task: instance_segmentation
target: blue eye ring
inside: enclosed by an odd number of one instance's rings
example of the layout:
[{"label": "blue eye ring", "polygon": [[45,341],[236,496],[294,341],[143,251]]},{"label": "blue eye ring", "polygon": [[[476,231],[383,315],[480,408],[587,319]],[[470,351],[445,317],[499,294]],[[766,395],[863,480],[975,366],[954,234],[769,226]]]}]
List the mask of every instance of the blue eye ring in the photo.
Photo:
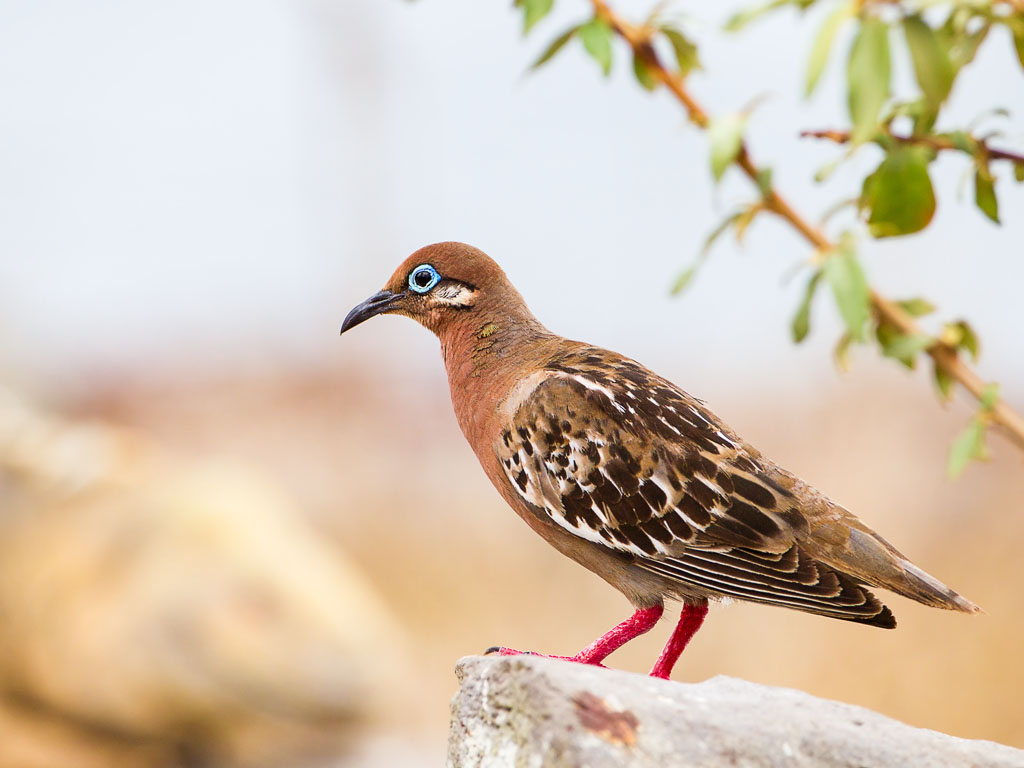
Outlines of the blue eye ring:
[{"label": "blue eye ring", "polygon": [[421,264],[412,270],[409,274],[408,283],[411,291],[422,294],[429,292],[442,278],[435,268],[429,264]]}]

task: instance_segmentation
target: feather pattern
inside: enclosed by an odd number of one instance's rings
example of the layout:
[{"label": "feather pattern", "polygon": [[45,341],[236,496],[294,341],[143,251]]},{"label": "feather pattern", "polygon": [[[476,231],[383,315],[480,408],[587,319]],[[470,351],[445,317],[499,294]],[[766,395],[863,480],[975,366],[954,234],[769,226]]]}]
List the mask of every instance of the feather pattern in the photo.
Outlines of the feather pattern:
[{"label": "feather pattern", "polygon": [[858,578],[811,556],[802,542],[815,517],[836,517],[835,509],[818,498],[801,498],[792,479],[733,434],[699,401],[631,360],[582,344],[549,359],[536,385],[522,396],[496,447],[497,457],[513,487],[527,503],[543,511],[551,521],[577,536],[630,557],[638,567],[679,584],[684,592],[733,597],[882,626],[894,626],[893,615],[863,585]]}]

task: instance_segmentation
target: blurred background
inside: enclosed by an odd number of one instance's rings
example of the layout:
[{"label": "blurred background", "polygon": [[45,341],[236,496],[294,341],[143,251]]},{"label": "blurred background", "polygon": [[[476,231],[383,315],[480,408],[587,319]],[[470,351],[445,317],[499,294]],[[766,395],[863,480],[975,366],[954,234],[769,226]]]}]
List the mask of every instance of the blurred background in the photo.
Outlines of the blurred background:
[{"label": "blurred background", "polygon": [[[947,447],[973,412],[964,398],[941,407],[925,371],[910,372],[856,349],[851,373],[837,373],[830,356],[841,322],[822,299],[808,344],[792,346],[787,328],[804,284],[786,277],[808,252],[784,226],[758,218],[742,250],[724,239],[688,293],[673,301],[667,289],[719,219],[750,195],[739,177],[711,187],[706,142],[665,95],[641,92],[622,55],[609,82],[575,49],[535,76],[523,74],[549,37],[587,14],[586,3],[561,0],[552,20],[526,42],[510,3],[323,0],[123,0],[86,4],[60,0],[2,0],[0,13],[0,766],[437,765],[443,758],[455,660],[497,644],[571,654],[630,612],[624,598],[535,538],[490,488],[454,422],[436,340],[408,320],[382,319],[337,338],[346,311],[379,288],[406,254],[430,241],[462,239],[492,254],[550,329],[636,357],[702,399],[753,444],[851,509],[919,564],[987,610],[980,618],[949,614],[890,597],[901,626],[892,633],[749,604],[717,608],[675,671],[679,681],[729,674],[867,706],[915,725],[1024,747],[1024,609],[1018,556],[1024,541],[1022,454],[993,435],[992,458],[951,483],[944,474]],[[867,149],[822,186],[810,179],[838,149],[798,138],[798,130],[845,124],[837,61],[811,104],[798,99],[807,52],[822,15],[771,19],[736,37],[719,30],[737,4],[681,3],[705,61],[691,88],[712,112],[738,109],[765,93],[749,130],[754,155],[774,167],[777,184],[810,216],[858,192],[857,182],[879,157]],[[942,156],[933,167],[940,214],[923,234],[864,247],[871,282],[890,296],[926,295],[948,317],[967,316],[982,336],[981,376],[1000,382],[1008,402],[1024,408],[1021,302],[1024,187],[999,179],[1003,225],[997,228],[957,195],[964,163]],[[957,82],[949,111],[965,123],[995,103],[1022,112],[1024,92],[1008,38],[991,41]],[[668,621],[610,659],[619,668],[646,672],[669,632]],[[622,0],[619,10],[643,16],[648,4]]]}]

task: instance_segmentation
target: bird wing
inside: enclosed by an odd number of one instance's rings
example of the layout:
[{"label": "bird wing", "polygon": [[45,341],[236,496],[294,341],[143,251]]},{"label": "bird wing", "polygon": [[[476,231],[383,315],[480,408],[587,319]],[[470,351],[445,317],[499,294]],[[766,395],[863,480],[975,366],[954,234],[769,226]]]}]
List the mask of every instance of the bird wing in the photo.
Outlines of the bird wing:
[{"label": "bird wing", "polygon": [[703,404],[631,360],[591,347],[550,360],[539,383],[521,397],[497,444],[497,456],[511,484],[526,502],[544,511],[553,522],[581,538],[632,556],[636,565],[672,580],[704,588],[710,592],[884,626],[895,625],[890,612],[853,577],[810,556],[798,540],[809,524],[791,478],[770,465],[719,421]]}]

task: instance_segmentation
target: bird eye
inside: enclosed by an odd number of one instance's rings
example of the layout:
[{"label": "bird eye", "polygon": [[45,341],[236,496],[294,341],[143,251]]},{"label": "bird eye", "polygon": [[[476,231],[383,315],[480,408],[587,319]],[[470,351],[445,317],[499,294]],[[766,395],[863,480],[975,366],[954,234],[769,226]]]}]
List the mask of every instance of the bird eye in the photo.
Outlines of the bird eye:
[{"label": "bird eye", "polygon": [[409,274],[409,285],[410,289],[417,293],[426,293],[438,283],[440,279],[440,275],[434,267],[428,264],[424,264],[417,267]]}]

